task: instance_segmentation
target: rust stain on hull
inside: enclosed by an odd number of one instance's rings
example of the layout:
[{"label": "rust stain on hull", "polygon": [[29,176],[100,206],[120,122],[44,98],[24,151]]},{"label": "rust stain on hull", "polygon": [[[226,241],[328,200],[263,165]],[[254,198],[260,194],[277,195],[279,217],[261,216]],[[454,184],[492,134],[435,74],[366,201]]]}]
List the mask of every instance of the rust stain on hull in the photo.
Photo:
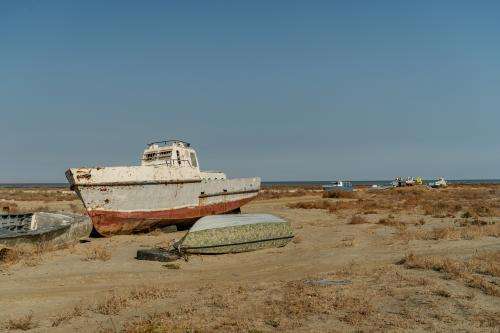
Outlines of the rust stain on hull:
[{"label": "rust stain on hull", "polygon": [[192,223],[199,218],[208,215],[223,214],[237,209],[244,205],[253,199],[253,197],[243,199],[212,204],[185,208],[156,211],[123,212],[94,210],[87,212],[92,220],[94,227],[101,235],[108,236],[115,234],[129,234],[133,232],[143,231],[174,224],[181,224]]}]

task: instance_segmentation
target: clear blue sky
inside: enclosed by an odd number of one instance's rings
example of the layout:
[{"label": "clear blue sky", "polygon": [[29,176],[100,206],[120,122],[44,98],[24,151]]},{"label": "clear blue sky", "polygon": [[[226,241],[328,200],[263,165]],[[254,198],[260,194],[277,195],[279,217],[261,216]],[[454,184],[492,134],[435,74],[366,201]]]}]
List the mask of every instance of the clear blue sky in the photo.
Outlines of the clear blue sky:
[{"label": "clear blue sky", "polygon": [[198,149],[201,166],[206,169],[222,169],[232,176],[260,176],[265,180],[388,179],[398,175],[457,178],[500,178],[500,1],[182,1],[0,1],[0,182],[40,182],[65,181],[64,170],[71,166],[136,164],[146,141],[168,137],[182,138],[192,142]]}]

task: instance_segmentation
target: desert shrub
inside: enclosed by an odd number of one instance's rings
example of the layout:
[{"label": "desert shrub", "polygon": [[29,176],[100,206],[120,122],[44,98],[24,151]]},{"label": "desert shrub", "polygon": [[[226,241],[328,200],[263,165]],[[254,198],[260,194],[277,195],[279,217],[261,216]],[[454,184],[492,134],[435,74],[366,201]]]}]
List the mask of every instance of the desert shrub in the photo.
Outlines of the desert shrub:
[{"label": "desert shrub", "polygon": [[96,245],[86,250],[86,256],[82,259],[85,261],[93,261],[97,260],[106,261],[110,259],[111,259],[111,252],[105,247],[100,245]]},{"label": "desert shrub", "polygon": [[433,217],[440,218],[449,217],[453,217],[455,213],[461,209],[462,206],[449,204],[448,202],[442,201],[432,202],[434,201],[426,201],[423,205],[425,215],[430,215]]},{"label": "desert shrub", "polygon": [[461,214],[461,217],[466,219],[469,218],[471,218],[475,215],[469,210],[466,211]]},{"label": "desert shrub", "polygon": [[169,289],[157,286],[149,286],[145,287],[139,287],[131,290],[128,297],[129,299],[142,301],[147,300],[153,300],[165,298],[169,297],[171,295],[172,291]]},{"label": "desert shrub", "polygon": [[417,226],[422,226],[426,224],[426,220],[424,218],[420,218],[415,224]]},{"label": "desert shrub", "polygon": [[322,195],[323,198],[356,198],[356,193],[352,191],[332,190],[334,191],[324,191]]},{"label": "desert shrub", "polygon": [[121,296],[115,294],[111,294],[99,302],[94,305],[91,310],[97,313],[105,315],[117,315],[123,309],[128,305],[127,299]]},{"label": "desert shrub", "polygon": [[3,202],[5,203],[1,203],[1,209],[4,214],[9,214],[16,213],[19,211],[18,206],[16,203],[12,202]]},{"label": "desert shrub", "polygon": [[321,193],[319,190],[315,190],[300,188],[289,188],[291,187],[283,188],[276,188],[272,187],[270,188],[266,188],[261,190],[256,198],[259,200],[276,199],[288,197],[299,197],[309,195],[318,195]]},{"label": "desert shrub", "polygon": [[383,224],[381,225],[396,227],[404,227],[404,224],[400,221],[394,218],[395,217],[391,215],[387,215],[389,216],[381,218],[378,220],[378,224]]},{"label": "desert shrub", "polygon": [[369,223],[369,222],[365,217],[358,215],[353,215],[350,219],[348,223],[349,224],[362,224]]},{"label": "desert shrub", "polygon": [[60,314],[56,316],[52,320],[51,326],[53,327],[57,327],[62,324],[65,323],[69,322],[70,320],[74,318],[83,316],[84,312],[83,308],[81,306],[77,305],[71,311]]},{"label": "desert shrub", "polygon": [[168,312],[162,314],[158,314],[150,315],[144,318],[140,318],[130,321],[125,322],[123,332],[128,333],[166,332],[168,332],[171,327],[170,319],[172,315]]},{"label": "desert shrub", "polygon": [[494,216],[494,213],[492,209],[486,205],[484,204],[475,204],[471,207],[473,214],[474,214],[481,217]]},{"label": "desert shrub", "polygon": [[328,209],[332,207],[333,207],[334,203],[326,200],[316,200],[318,201],[314,201],[300,202],[288,204],[287,207],[291,208],[300,209]]},{"label": "desert shrub", "polygon": [[4,327],[8,330],[22,330],[24,331],[29,330],[38,326],[33,320],[33,315],[34,314],[30,313],[24,316],[12,319],[10,319],[5,323]]}]

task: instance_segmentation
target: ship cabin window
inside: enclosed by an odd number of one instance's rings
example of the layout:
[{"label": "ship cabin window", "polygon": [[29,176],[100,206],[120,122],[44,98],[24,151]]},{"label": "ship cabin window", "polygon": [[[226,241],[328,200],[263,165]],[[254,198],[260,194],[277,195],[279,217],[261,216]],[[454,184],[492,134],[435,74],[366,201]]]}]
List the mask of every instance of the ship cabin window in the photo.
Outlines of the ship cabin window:
[{"label": "ship cabin window", "polygon": [[158,158],[163,159],[171,159],[172,150],[171,152],[171,150],[167,150],[165,151],[160,151],[158,154]]},{"label": "ship cabin window", "polygon": [[148,153],[146,154],[145,155],[145,160],[149,161],[154,159],[156,154],[154,153]]},{"label": "ship cabin window", "polygon": [[178,164],[181,165],[181,161],[180,152],[177,150],[176,152]]},{"label": "ship cabin window", "polygon": [[192,167],[196,168],[198,166],[197,163],[196,156],[194,152],[192,152],[190,153],[191,163]]}]

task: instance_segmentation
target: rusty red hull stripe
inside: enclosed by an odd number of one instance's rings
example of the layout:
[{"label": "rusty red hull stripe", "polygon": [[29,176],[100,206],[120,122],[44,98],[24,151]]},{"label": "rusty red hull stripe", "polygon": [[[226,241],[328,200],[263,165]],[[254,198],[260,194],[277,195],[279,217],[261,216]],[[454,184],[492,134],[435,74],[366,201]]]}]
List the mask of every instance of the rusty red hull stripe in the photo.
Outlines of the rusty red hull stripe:
[{"label": "rusty red hull stripe", "polygon": [[253,199],[253,197],[238,200],[219,203],[208,205],[158,211],[115,212],[117,211],[89,211],[88,213],[96,230],[103,235],[126,233],[149,229],[153,227],[159,227],[197,219],[204,216],[227,213],[240,207]]}]

